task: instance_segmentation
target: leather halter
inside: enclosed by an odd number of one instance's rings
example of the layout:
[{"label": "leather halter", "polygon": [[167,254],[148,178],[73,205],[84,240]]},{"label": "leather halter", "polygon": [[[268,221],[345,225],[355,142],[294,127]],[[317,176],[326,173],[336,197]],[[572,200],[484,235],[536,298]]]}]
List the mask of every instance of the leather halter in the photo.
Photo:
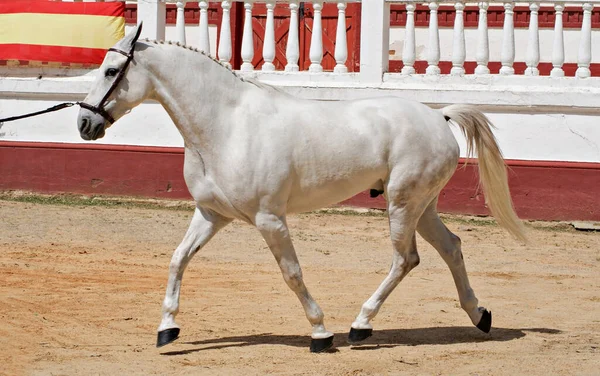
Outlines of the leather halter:
[{"label": "leather halter", "polygon": [[135,46],[135,41],[129,53],[115,48],[109,48],[107,52],[116,52],[128,57],[123,67],[121,68],[111,86],[101,100],[98,105],[94,106],[83,102],[77,102],[81,107],[91,111],[100,115],[111,124],[115,122],[114,118],[106,111],[104,107],[109,98],[119,84],[123,78],[130,63],[133,59],[133,55]]}]

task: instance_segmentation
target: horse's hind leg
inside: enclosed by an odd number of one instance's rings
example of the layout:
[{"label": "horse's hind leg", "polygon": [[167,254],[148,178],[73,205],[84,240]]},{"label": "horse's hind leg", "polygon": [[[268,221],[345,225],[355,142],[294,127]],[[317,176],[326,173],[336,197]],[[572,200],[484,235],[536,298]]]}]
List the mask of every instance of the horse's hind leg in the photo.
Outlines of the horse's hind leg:
[{"label": "horse's hind leg", "polygon": [[459,237],[455,235],[443,224],[436,211],[437,198],[428,206],[418,222],[417,230],[421,236],[437,250],[448,266],[452,274],[458,293],[461,306],[469,316],[473,323],[478,328],[486,333],[490,331],[492,318],[491,313],[482,307],[478,307],[478,301],[469,283],[461,249],[461,242]]},{"label": "horse's hind leg", "polygon": [[179,336],[179,327],[174,321],[179,309],[179,299],[181,283],[184,271],[189,262],[198,250],[202,247],[222,228],[226,225],[231,222],[231,219],[225,218],[211,211],[200,208],[196,208],[188,230],[182,241],[173,254],[170,264],[168,283],[162,309],[162,320],[158,329],[157,348],[174,341]]},{"label": "horse's hind leg", "polygon": [[359,314],[352,324],[348,339],[349,343],[356,343],[365,339],[372,335],[372,326],[370,322],[377,314],[381,306],[394,289],[408,273],[411,270],[419,264],[419,256],[417,252],[415,233],[416,224],[424,205],[409,202],[405,204],[391,200],[388,204],[388,211],[391,237],[394,251],[392,265],[389,273],[372,296],[363,304]]},{"label": "horse's hind leg", "polygon": [[279,266],[285,281],[291,290],[297,295],[305,311],[306,316],[313,328],[311,345],[310,348],[311,352],[321,352],[326,350],[332,346],[333,342],[333,333],[326,331],[323,321],[324,317],[321,309],[311,296],[303,282],[302,273],[290,236],[285,217],[280,217],[273,214],[259,213],[256,217],[256,225],[270,248]]}]

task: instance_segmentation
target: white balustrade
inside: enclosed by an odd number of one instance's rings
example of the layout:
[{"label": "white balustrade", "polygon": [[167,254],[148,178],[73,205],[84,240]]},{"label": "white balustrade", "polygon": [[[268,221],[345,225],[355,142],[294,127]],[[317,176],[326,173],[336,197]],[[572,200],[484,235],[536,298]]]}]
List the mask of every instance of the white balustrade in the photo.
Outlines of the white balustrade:
[{"label": "white balustrade", "polygon": [[273,62],[275,58],[275,41],[274,18],[275,0],[267,0],[266,4],[267,10],[267,15],[265,29],[265,33],[263,43],[263,56],[264,62],[262,68],[263,71],[274,71],[275,69]]},{"label": "white balustrade", "polygon": [[487,10],[490,5],[486,2],[480,2],[479,5],[478,36],[477,51],[476,56],[477,66],[475,70],[475,74],[479,75],[486,74],[490,73],[488,66],[489,58],[489,41],[488,37],[487,16]]},{"label": "white balustrade", "polygon": [[403,67],[401,71],[402,74],[407,75],[414,74],[415,72],[414,64],[416,60],[415,39],[415,27],[414,12],[416,8],[415,3],[410,2],[406,4],[407,16],[405,30],[405,36],[402,57],[403,63]]},{"label": "white balustrade", "polygon": [[441,71],[438,65],[440,60],[439,28],[438,25],[438,15],[437,11],[440,5],[435,1],[431,1],[429,4],[430,13],[429,28],[429,33],[427,58],[428,66],[426,69],[426,75],[439,75]]},{"label": "white balustrade", "polygon": [[209,1],[199,1],[200,16],[199,25],[199,50],[204,52],[208,54],[210,53],[210,39],[209,34],[208,13]]},{"label": "white balustrade", "polygon": [[514,16],[513,11],[514,5],[512,1],[504,3],[504,8],[505,12],[503,26],[503,33],[501,57],[501,62],[500,75],[514,75],[514,70],[513,65],[515,58],[515,50],[514,27]]},{"label": "white balustrade", "polygon": [[231,67],[230,61],[232,57],[232,44],[230,22],[230,15],[231,1],[222,1],[221,6],[223,11],[222,16],[220,37],[219,41],[218,50],[218,55],[219,61],[223,63],[226,67]]},{"label": "white balustrade", "polygon": [[184,45],[186,44],[185,25],[184,10],[186,1],[182,0],[176,2],[176,7],[177,11],[176,16],[176,25],[177,37],[177,41]]},{"label": "white balustrade", "polygon": [[455,75],[460,76],[465,74],[464,64],[466,57],[464,26],[464,10],[465,6],[462,1],[456,1],[455,6],[454,32],[453,35],[453,46],[451,75]]},{"label": "white balustrade", "polygon": [[318,0],[313,2],[313,7],[314,11],[312,32],[309,56],[311,63],[309,67],[309,72],[322,72],[323,68],[321,64],[323,57],[322,28],[322,13],[323,1]]},{"label": "white balustrade", "polygon": [[252,63],[254,56],[253,34],[252,19],[252,9],[253,5],[252,1],[245,1],[244,4],[245,13],[241,52],[241,57],[243,62],[240,68],[243,71],[253,71],[254,67]]},{"label": "white balustrade", "polygon": [[286,49],[286,55],[287,63],[285,67],[285,71],[291,72],[295,72],[299,71],[299,67],[298,63],[299,59],[299,37],[298,33],[299,25],[299,13],[298,15],[299,7],[299,0],[291,0],[289,5],[290,13],[290,24],[288,33],[288,37]]},{"label": "white balustrade", "polygon": [[348,70],[345,64],[348,54],[347,44],[346,27],[346,5],[345,1],[341,1],[337,3],[338,11],[338,17],[336,33],[336,42],[334,56],[337,64],[334,69],[334,73],[347,73]]},{"label": "white balustrade", "polygon": [[526,58],[527,67],[525,71],[525,75],[530,76],[535,76],[539,75],[539,71],[537,67],[540,59],[539,42],[538,17],[538,12],[540,8],[539,3],[534,2],[530,4],[530,19],[528,37],[528,44]]},{"label": "white balustrade", "polygon": [[[313,12],[309,54],[310,64],[308,72],[323,72],[324,47],[323,42],[323,8],[325,3],[337,6],[337,23],[333,56],[335,60],[334,74],[344,74],[349,71],[346,65],[349,55],[347,39],[347,4],[361,2],[361,68],[360,81],[367,83],[383,82],[383,73],[388,71],[389,49],[389,15],[391,3],[405,4],[406,20],[402,52],[402,75],[414,75],[417,57],[416,42],[416,0],[315,0],[305,2],[312,5]],[[276,6],[285,7],[289,10],[289,27],[287,31],[286,60],[285,72],[298,72],[300,56],[300,8],[304,3],[299,0],[221,0],[222,16],[218,38],[218,59],[224,64],[231,67],[232,52],[231,9],[234,3],[244,3],[244,20],[240,54],[242,62],[240,69],[247,72],[253,71],[254,50],[253,7],[255,3],[266,4],[266,18],[262,52],[264,63],[261,71],[275,71],[276,46],[275,13]],[[476,62],[475,75],[490,75],[489,63],[490,55],[488,20],[489,6],[502,4],[504,13],[500,54],[500,75],[513,75],[516,51],[515,39],[514,12],[515,0],[484,0],[480,1],[454,0],[452,4],[455,10],[452,40],[450,75],[465,76],[465,63],[467,56],[464,19],[466,6],[478,5],[477,43],[472,52]],[[592,11],[597,0],[578,3],[574,0],[560,0],[552,3],[555,14],[550,77],[565,77],[563,66],[566,62],[577,61],[576,78],[586,78],[591,76],[592,50]],[[519,41],[521,46],[525,46],[526,76],[539,76],[540,58],[539,1],[530,1],[527,40]],[[438,21],[439,0],[430,0],[427,4],[429,11],[428,35],[425,58],[427,63],[426,75],[434,76],[440,75],[440,32]],[[576,58],[565,56],[565,36],[563,18],[568,6],[570,10],[580,6],[583,13],[578,54]],[[145,21],[144,28],[146,36],[162,40],[164,25],[155,21],[146,22],[146,18],[161,18],[165,10],[163,1],[139,1],[138,16]],[[200,13],[198,48],[206,53],[210,53],[210,40],[208,11],[210,6],[208,1],[198,1]],[[182,44],[186,43],[184,12],[187,0],[166,0],[176,4],[176,40]]]},{"label": "white balustrade", "polygon": [[583,17],[578,57],[578,68],[575,75],[579,78],[586,78],[591,76],[590,66],[591,60],[591,13],[593,9],[593,4],[589,3],[583,3]]},{"label": "white balustrade", "polygon": [[550,74],[553,77],[564,77],[564,71],[562,68],[565,58],[564,50],[563,31],[563,17],[564,3],[556,3],[554,7],[555,11],[555,16],[554,39],[553,45],[552,60],[553,68]]}]

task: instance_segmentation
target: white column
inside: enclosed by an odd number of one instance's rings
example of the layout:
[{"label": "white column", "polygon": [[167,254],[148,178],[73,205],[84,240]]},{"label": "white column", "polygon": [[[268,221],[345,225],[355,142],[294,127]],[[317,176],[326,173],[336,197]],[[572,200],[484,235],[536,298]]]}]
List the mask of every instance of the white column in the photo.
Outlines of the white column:
[{"label": "white column", "polygon": [[366,0],[361,3],[361,29],[360,44],[361,48],[360,55],[360,79],[362,83],[376,84],[381,83],[383,79],[383,74],[388,71],[389,63],[389,36],[390,14],[390,4],[383,0]]},{"label": "white column", "polygon": [[200,14],[199,29],[200,34],[199,43],[199,49],[207,54],[210,54],[210,41],[209,32],[208,17],[208,13],[209,1],[199,1]]},{"label": "white column", "polygon": [[177,11],[176,18],[176,23],[177,41],[184,45],[186,44],[185,25],[184,11],[185,5],[186,0],[179,0],[176,4]]},{"label": "white column", "polygon": [[221,4],[223,11],[221,25],[219,42],[218,49],[218,55],[219,61],[228,67],[231,67],[230,61],[232,57],[232,45],[230,23],[230,14],[231,2],[227,0],[223,0]]},{"label": "white column", "polygon": [[322,72],[323,70],[321,63],[323,56],[322,31],[322,20],[321,15],[323,4],[323,0],[317,0],[313,2],[314,15],[309,56],[311,63],[309,67],[309,72]]},{"label": "white column", "polygon": [[539,3],[534,2],[530,4],[530,12],[531,10],[530,18],[528,38],[528,46],[526,56],[526,61],[527,67],[525,71],[525,75],[530,76],[535,76],[539,75],[539,71],[537,67],[539,63],[540,58],[539,43],[538,20],[538,12],[540,7]]},{"label": "white column", "polygon": [[504,13],[503,34],[501,57],[501,64],[502,66],[499,72],[502,75],[514,75],[514,70],[513,65],[515,57],[514,23],[513,19],[514,19],[513,11],[514,5],[512,1],[504,3],[505,15]]},{"label": "white column", "polygon": [[564,3],[556,3],[554,7],[555,9],[555,16],[554,37],[552,59],[553,68],[550,74],[553,77],[564,77],[564,72],[562,68],[565,58],[564,48],[563,31],[563,17]]},{"label": "white column", "polygon": [[244,1],[245,14],[244,21],[244,26],[242,40],[241,53],[241,57],[243,62],[240,68],[242,72],[243,71],[253,71],[254,67],[252,63],[254,56],[253,36],[252,15],[252,9],[253,5],[252,1]]},{"label": "white column", "polygon": [[414,12],[416,8],[415,4],[411,2],[406,3],[407,17],[405,29],[405,36],[402,55],[403,67],[400,74],[406,75],[415,74],[414,64],[416,60],[415,39],[415,33]]},{"label": "white column", "polygon": [[439,75],[441,71],[438,66],[440,58],[439,30],[438,25],[438,15],[437,11],[439,7],[438,1],[431,1],[429,4],[430,13],[429,30],[429,34],[427,50],[427,58],[428,66],[426,70],[426,75]]},{"label": "white column", "polygon": [[578,57],[578,68],[576,72],[576,77],[581,78],[586,78],[591,76],[591,72],[589,68],[591,61],[591,15],[594,5],[591,3],[583,3],[583,17]]},{"label": "white column", "polygon": [[479,11],[478,34],[478,41],[477,45],[476,56],[477,66],[475,70],[475,74],[479,75],[488,74],[490,73],[488,66],[489,58],[489,45],[487,21],[487,10],[490,4],[486,2],[479,2]]},{"label": "white column", "polygon": [[346,4],[345,1],[338,1],[337,8],[338,6],[338,20],[336,34],[336,40],[335,51],[334,56],[337,64],[334,69],[334,72],[339,73],[347,73],[348,70],[345,64],[347,59],[348,53],[347,43],[346,28],[346,16],[345,12],[346,8]]},{"label": "white column", "polygon": [[464,64],[466,57],[464,29],[464,9],[465,7],[463,2],[459,0],[454,5],[456,11],[455,13],[452,58],[452,64],[451,75],[455,75],[460,76],[465,74]]},{"label": "white column", "polygon": [[290,20],[286,50],[286,57],[287,63],[285,67],[285,71],[291,72],[295,72],[299,71],[298,60],[299,62],[299,49],[298,20],[299,0],[290,0],[289,9],[290,7]]},{"label": "white column", "polygon": [[265,29],[265,33],[263,43],[263,56],[264,62],[262,68],[263,71],[274,71],[275,69],[273,62],[275,58],[275,35],[274,16],[275,0],[267,0],[266,4],[267,10],[267,15]]},{"label": "white column", "polygon": [[165,40],[166,6],[164,2],[156,0],[147,0],[145,1],[139,1],[137,9],[137,20],[138,24],[143,21],[143,26],[141,34],[141,38],[146,38],[154,40]]}]

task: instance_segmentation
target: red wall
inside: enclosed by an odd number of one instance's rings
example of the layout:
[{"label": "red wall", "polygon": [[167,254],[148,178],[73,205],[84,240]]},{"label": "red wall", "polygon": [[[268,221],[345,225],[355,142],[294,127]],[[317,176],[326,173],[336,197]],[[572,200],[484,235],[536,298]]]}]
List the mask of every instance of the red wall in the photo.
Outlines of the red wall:
[{"label": "red wall", "polygon": [[[190,199],[183,178],[183,148],[174,148],[76,144],[7,142],[0,142],[0,190],[24,190],[45,193],[59,193],[64,192],[99,195],[122,195],[180,199]],[[509,176],[512,195],[517,212],[521,218],[549,220],[589,220],[600,221],[600,163],[582,163],[527,161],[509,161]],[[477,189],[477,178],[476,165],[459,166],[455,174],[440,196],[439,206],[440,212],[470,214],[487,214],[482,195]],[[385,208],[385,203],[381,196],[373,200],[366,192],[347,200],[343,204],[374,208]]]}]

